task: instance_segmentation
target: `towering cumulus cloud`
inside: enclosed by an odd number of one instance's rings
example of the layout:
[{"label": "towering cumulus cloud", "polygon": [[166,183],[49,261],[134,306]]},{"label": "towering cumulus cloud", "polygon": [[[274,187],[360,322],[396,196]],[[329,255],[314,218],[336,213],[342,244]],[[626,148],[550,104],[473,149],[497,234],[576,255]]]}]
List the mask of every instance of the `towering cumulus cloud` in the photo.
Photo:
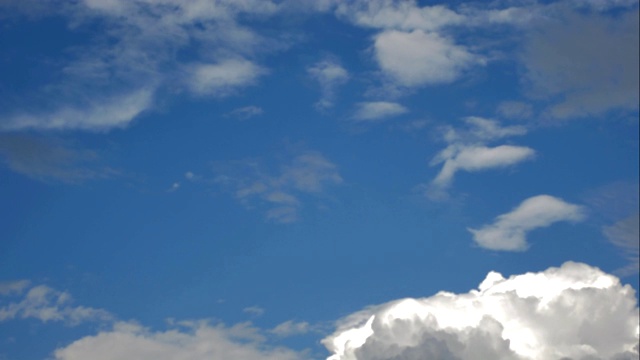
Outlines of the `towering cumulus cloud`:
[{"label": "towering cumulus cloud", "polygon": [[324,339],[323,343],[332,354],[327,360],[438,359],[474,360],[481,359],[537,360],[638,359],[639,314],[634,291],[629,285],[621,285],[618,278],[582,263],[567,262],[558,268],[550,268],[542,272],[513,276],[506,279],[499,273],[490,272],[477,290],[462,294],[442,292],[428,298],[399,300],[372,307],[351,315],[340,321],[336,332]]}]

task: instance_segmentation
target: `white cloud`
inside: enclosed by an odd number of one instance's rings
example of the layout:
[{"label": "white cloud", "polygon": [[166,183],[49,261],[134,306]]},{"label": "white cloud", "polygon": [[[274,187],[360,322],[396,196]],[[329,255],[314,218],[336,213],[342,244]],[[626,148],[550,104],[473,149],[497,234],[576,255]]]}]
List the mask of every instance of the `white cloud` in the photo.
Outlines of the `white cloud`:
[{"label": "white cloud", "polygon": [[451,146],[442,151],[436,160],[430,164],[435,165],[441,163],[441,159],[446,158],[441,170],[432,183],[438,187],[443,189],[449,186],[456,172],[462,170],[469,172],[473,172],[497,168],[510,166],[529,159],[533,158],[535,151],[528,147],[505,145],[495,147],[477,146]]},{"label": "white cloud", "polygon": [[478,57],[467,51],[465,47],[456,44],[451,40],[436,33],[428,33],[421,30],[415,30],[411,32],[405,32],[394,30],[386,30],[375,37],[374,47],[375,57],[382,70],[397,84],[408,87],[453,82],[467,69],[471,66],[482,62]]},{"label": "white cloud", "polygon": [[191,91],[199,95],[204,95],[223,96],[231,93],[238,88],[253,84],[259,76],[266,72],[263,68],[245,59],[230,59],[212,64],[201,64],[193,65],[189,70],[188,85]]},{"label": "white cloud", "polygon": [[0,129],[13,131],[29,129],[56,130],[77,129],[97,131],[103,131],[115,128],[122,128],[126,126],[144,111],[151,107],[153,102],[153,89],[146,88],[122,95],[98,99],[94,99],[83,105],[62,107],[51,113],[43,113],[39,114],[25,113],[10,116],[0,121]]},{"label": "white cloud", "polygon": [[280,337],[288,337],[292,336],[305,334],[312,330],[312,326],[307,322],[302,321],[300,322],[292,320],[288,320],[278,325],[269,331]]},{"label": "white cloud", "polygon": [[589,116],[597,116],[616,109],[631,111],[637,110],[640,101],[639,64],[639,21],[637,9],[632,9],[613,16],[593,12],[587,15],[580,15],[576,12],[563,11],[559,16],[547,18],[537,23],[529,38],[523,60],[527,70],[525,79],[531,84],[531,94],[535,97],[548,100],[551,104],[547,112],[550,117],[562,119]]},{"label": "white cloud", "polygon": [[299,212],[303,206],[302,196],[308,195],[321,196],[327,187],[339,184],[343,181],[335,165],[318,152],[312,151],[306,151],[294,157],[289,164],[283,165],[276,174],[271,174],[261,171],[259,164],[253,162],[245,163],[249,172],[242,174],[233,174],[232,169],[216,178],[216,182],[224,186],[230,187],[238,200],[248,206],[253,203],[259,203],[267,207],[266,214],[267,220],[279,223],[290,223],[299,220]]},{"label": "white cloud", "polygon": [[499,273],[490,272],[477,290],[461,294],[442,292],[427,298],[398,300],[368,308],[339,321],[337,331],[324,339],[323,343],[332,354],[327,360],[440,359],[474,360],[481,359],[525,360],[571,359],[581,360],[594,359],[637,359],[639,313],[634,291],[629,285],[622,286],[617,278],[585,264],[567,262],[559,268],[550,268],[542,272],[513,276],[506,279]]},{"label": "white cloud", "polygon": [[527,232],[539,228],[547,227],[555,223],[564,221],[575,222],[581,221],[586,217],[584,207],[568,203],[558,198],[547,195],[538,195],[525,200],[517,207],[508,213],[498,216],[493,224],[486,225],[479,229],[469,229],[473,236],[475,242],[480,246],[491,250],[510,251],[525,251],[528,247],[526,236]]},{"label": "white cloud", "polygon": [[[56,321],[61,321],[71,325],[76,325],[85,321],[102,320],[108,320],[112,318],[110,314],[104,310],[81,306],[71,306],[72,298],[67,292],[61,292],[44,285],[38,285],[30,288],[18,302],[8,302],[4,299],[0,297],[0,322],[19,318],[24,319],[31,318],[39,320],[43,322]],[[1,295],[11,295],[15,293],[20,294],[29,286],[29,282],[20,282],[14,283]]]},{"label": "white cloud", "polygon": [[310,76],[320,83],[322,94],[321,99],[316,103],[316,107],[321,110],[327,109],[333,107],[335,99],[335,92],[337,87],[347,82],[349,78],[348,72],[334,59],[326,59],[328,60],[321,61],[308,68],[307,71]]},{"label": "white cloud", "polygon": [[637,274],[640,270],[639,250],[640,242],[640,214],[637,212],[623,219],[618,221],[612,225],[603,228],[603,233],[611,242],[622,250],[630,263],[619,270],[621,274],[628,275]]},{"label": "white cloud", "polygon": [[376,102],[365,102],[357,104],[357,109],[353,117],[353,119],[360,122],[371,121],[379,121],[383,119],[400,115],[408,112],[408,109],[400,104],[394,102],[378,101]]},{"label": "white cloud", "polygon": [[410,31],[418,29],[428,31],[438,30],[443,27],[463,23],[466,17],[442,5],[418,7],[415,1],[364,0],[358,1],[340,2],[335,10],[337,15],[348,19],[359,26],[383,29],[394,29]]},{"label": "white cloud", "polygon": [[[69,31],[81,30],[97,21],[105,27],[87,46],[76,46],[70,53],[73,59],[61,65],[56,74],[61,81],[42,85],[40,90],[32,93],[29,110],[5,109],[0,117],[0,129],[7,130],[34,129],[38,130],[67,129],[96,130],[102,131],[128,126],[134,118],[154,106],[153,99],[158,91],[168,88],[173,92],[185,88],[197,95],[221,96],[230,94],[252,83],[267,71],[252,60],[257,52],[271,52],[282,47],[277,40],[270,40],[235,21],[238,16],[269,16],[277,12],[279,7],[271,1],[193,1],[165,0],[159,1],[137,0],[128,1],[114,0],[105,1],[85,0],[52,5],[48,11],[38,10],[40,15],[58,15],[69,20]],[[186,63],[175,54],[188,47],[194,56]],[[29,11],[30,6],[18,6],[23,11]]]},{"label": "white cloud", "polygon": [[528,147],[508,145],[502,145],[494,147],[487,147],[485,143],[507,137],[526,134],[527,130],[521,126],[512,126],[502,127],[497,121],[476,117],[469,117],[464,119],[467,127],[463,130],[451,128],[446,129],[444,138],[450,145],[438,153],[430,162],[430,166],[443,164],[439,173],[427,187],[426,195],[433,200],[441,200],[448,196],[446,191],[452,184],[455,174],[460,171],[474,172],[511,166],[526,160],[534,159],[535,151]]},{"label": "white cloud", "polygon": [[266,344],[265,340],[258,330],[249,324],[239,324],[232,327],[226,327],[222,325],[211,325],[205,322],[189,322],[181,323],[181,327],[172,328],[165,331],[153,331],[131,322],[121,322],[115,324],[110,331],[102,331],[93,336],[87,336],[55,351],[54,355],[56,360],[82,360],[86,359],[101,360],[118,360],[125,359],[148,360],[204,359],[213,360],[300,360],[306,358],[305,353],[299,353],[283,347],[276,347]]}]

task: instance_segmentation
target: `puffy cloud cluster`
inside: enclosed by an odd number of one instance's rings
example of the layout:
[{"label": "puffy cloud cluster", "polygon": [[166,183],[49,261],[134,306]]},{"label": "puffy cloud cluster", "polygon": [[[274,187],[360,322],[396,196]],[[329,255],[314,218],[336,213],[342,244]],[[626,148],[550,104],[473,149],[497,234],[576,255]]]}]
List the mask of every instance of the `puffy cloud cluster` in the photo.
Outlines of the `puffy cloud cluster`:
[{"label": "puffy cloud cluster", "polygon": [[237,174],[233,173],[234,168],[216,177],[215,181],[220,184],[231,188],[237,199],[246,205],[256,201],[268,207],[266,214],[267,220],[279,223],[289,223],[297,221],[302,204],[301,195],[321,195],[327,186],[342,184],[343,181],[335,165],[318,152],[308,151],[294,157],[289,164],[282,166],[277,174],[271,174],[261,171],[259,164],[253,163],[244,164],[249,169],[249,173]]},{"label": "puffy cloud cluster", "polygon": [[452,184],[455,174],[460,171],[475,172],[485,170],[510,166],[526,160],[532,159],[535,155],[535,151],[528,147],[508,145],[502,145],[494,147],[488,147],[486,143],[506,137],[526,134],[526,129],[521,126],[514,126],[502,127],[497,121],[475,117],[469,117],[464,120],[468,128],[460,131],[453,128],[447,128],[444,138],[449,144],[446,148],[438,153],[430,162],[431,166],[443,164],[441,170],[432,182],[427,187],[427,196],[433,200],[443,199],[447,197],[447,190]]},{"label": "puffy cloud cluster", "polygon": [[497,272],[490,272],[477,289],[461,294],[442,292],[430,297],[417,299],[407,298],[371,307],[351,315],[338,322],[338,331],[324,339],[323,343],[332,354],[327,360],[438,359],[475,360],[480,359],[539,360],[563,359],[582,360],[606,360],[638,359],[639,311],[634,291],[629,285],[621,285],[619,279],[587,264],[568,262],[559,267],[505,278]]},{"label": "puffy cloud cluster", "polygon": [[475,242],[482,247],[493,250],[510,251],[523,251],[528,249],[526,234],[532,230],[549,226],[556,222],[565,221],[575,222],[583,220],[586,215],[583,207],[565,202],[561,199],[547,195],[538,195],[525,200],[517,207],[508,213],[498,216],[493,224],[486,225],[479,229],[469,229],[473,236]]},{"label": "puffy cloud cluster", "polygon": [[54,353],[55,360],[81,360],[85,359],[106,360],[128,359],[147,360],[201,359],[218,360],[232,359],[237,360],[300,360],[305,359],[304,353],[300,353],[287,348],[270,346],[265,343],[266,339],[261,335],[259,330],[246,323],[228,327],[221,325],[212,325],[206,322],[182,322],[175,327],[165,331],[153,331],[131,322],[118,322],[109,331],[102,331],[95,335],[82,338],[65,347],[57,349]]},{"label": "puffy cloud cluster", "polygon": [[[111,319],[111,315],[104,310],[81,306],[73,306],[71,296],[66,292],[59,291],[44,285],[30,286],[30,282],[22,280],[18,281],[0,284],[0,295],[4,295],[0,300],[0,322],[11,320],[16,318],[25,319],[31,318],[39,320],[43,322],[56,321],[61,321],[71,325],[76,325],[85,321],[96,320],[107,320]],[[14,299],[17,295],[21,299]]]}]

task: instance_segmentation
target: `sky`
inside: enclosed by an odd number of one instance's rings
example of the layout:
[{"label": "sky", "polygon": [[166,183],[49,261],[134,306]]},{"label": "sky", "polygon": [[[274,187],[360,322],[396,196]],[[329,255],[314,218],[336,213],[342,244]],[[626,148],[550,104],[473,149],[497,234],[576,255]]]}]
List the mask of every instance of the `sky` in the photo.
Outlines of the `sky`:
[{"label": "sky", "polygon": [[636,0],[500,0],[491,2],[379,0],[0,0],[0,360],[152,360],[318,360],[506,359],[511,360],[621,360],[638,358],[639,320],[639,8]]}]

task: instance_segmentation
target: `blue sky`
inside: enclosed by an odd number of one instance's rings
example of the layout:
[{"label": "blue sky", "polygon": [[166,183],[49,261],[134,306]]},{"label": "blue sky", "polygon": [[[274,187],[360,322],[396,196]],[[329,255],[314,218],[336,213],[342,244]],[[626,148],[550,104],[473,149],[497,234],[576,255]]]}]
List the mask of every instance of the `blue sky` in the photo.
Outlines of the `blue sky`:
[{"label": "blue sky", "polygon": [[[0,359],[332,359],[469,359],[478,354],[497,359],[583,359],[638,358],[638,111],[639,97],[638,2],[630,0],[500,1],[489,3],[402,1],[135,0],[27,1],[0,2],[0,197]],[[566,301],[575,304],[573,317],[563,318]],[[553,333],[558,323],[569,324],[565,335]],[[534,317],[524,300],[540,302]],[[533,335],[524,338],[518,326],[533,329]],[[587,309],[601,309],[596,321]]]}]

